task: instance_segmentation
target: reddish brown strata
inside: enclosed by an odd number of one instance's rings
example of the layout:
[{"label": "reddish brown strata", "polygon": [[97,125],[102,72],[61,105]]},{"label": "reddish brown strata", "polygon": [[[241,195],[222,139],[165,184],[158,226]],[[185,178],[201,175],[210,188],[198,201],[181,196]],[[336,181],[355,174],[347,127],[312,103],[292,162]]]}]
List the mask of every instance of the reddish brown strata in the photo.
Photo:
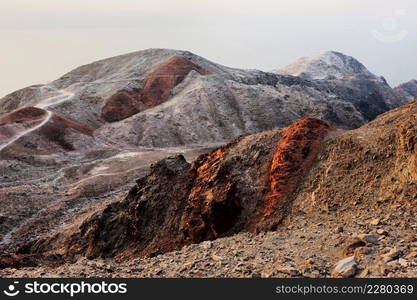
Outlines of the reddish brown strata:
[{"label": "reddish brown strata", "polygon": [[44,126],[40,130],[41,135],[45,141],[49,141],[58,146],[64,150],[69,151],[75,150],[72,142],[67,138],[69,129],[70,130],[74,131],[78,134],[92,136],[93,130],[77,122],[67,118],[61,115],[54,113],[50,121]]},{"label": "reddish brown strata", "polygon": [[19,123],[29,121],[35,121],[43,119],[46,115],[48,113],[44,110],[39,108],[33,107],[26,107],[19,109],[1,116],[0,117],[0,126],[7,124],[14,123]]},{"label": "reddish brown strata", "polygon": [[29,128],[35,126],[44,120],[47,114],[47,112],[42,109],[37,108],[33,107],[25,107],[1,116],[0,117],[0,144],[7,140],[18,132],[24,130],[24,128]]},{"label": "reddish brown strata", "polygon": [[[57,147],[64,150],[74,150],[72,142],[67,139],[69,130],[72,130],[83,135],[92,135],[93,130],[77,122],[56,113],[53,113],[48,122],[34,132],[32,133],[41,135],[41,140],[39,144],[40,148],[31,148],[32,143],[25,143],[24,141],[26,137],[24,136],[18,141],[10,146],[12,150],[8,151],[8,155],[16,155],[20,153],[24,155],[34,153],[44,153],[41,151],[57,150]],[[47,116],[47,111],[43,109],[35,107],[25,107],[4,115],[0,119],[0,142],[2,141],[1,136],[4,136],[9,138],[25,128],[30,129],[44,121]],[[31,132],[29,132],[30,137]]]},{"label": "reddish brown strata", "polygon": [[273,229],[284,219],[287,207],[291,201],[291,196],[297,187],[302,181],[316,160],[320,149],[321,140],[334,128],[319,120],[311,118],[306,118],[300,120],[283,130],[282,137],[276,148],[271,164],[269,182],[269,190],[265,197],[265,204],[262,210],[258,228]]},{"label": "reddish brown strata", "polygon": [[108,100],[106,104],[103,108],[101,113],[101,117],[108,122],[114,122],[122,120],[143,110],[145,107],[141,100],[140,92],[132,92],[122,91],[115,94]]},{"label": "reddish brown strata", "polygon": [[188,73],[193,70],[203,75],[210,74],[206,70],[186,58],[182,56],[174,56],[162,63],[146,78],[142,89],[130,91],[120,91],[111,97],[103,108],[101,115],[103,119],[109,122],[113,122],[122,120],[143,110],[149,108],[156,106],[166,101],[171,95],[174,87],[184,80]]},{"label": "reddish brown strata", "polygon": [[169,59],[158,66],[146,79],[142,93],[143,102],[146,106],[151,107],[158,105],[167,100],[171,95],[172,89],[181,82],[187,76],[189,72],[193,70],[203,75],[208,75],[209,73],[205,70],[188,59],[182,56],[174,56]]}]

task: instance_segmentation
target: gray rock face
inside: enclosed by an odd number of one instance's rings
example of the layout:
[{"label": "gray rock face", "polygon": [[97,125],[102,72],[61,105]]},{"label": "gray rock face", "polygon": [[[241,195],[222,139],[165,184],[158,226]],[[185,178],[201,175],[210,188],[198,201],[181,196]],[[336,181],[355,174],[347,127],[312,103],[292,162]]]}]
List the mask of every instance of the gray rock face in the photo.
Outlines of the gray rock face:
[{"label": "gray rock face", "polygon": [[[64,93],[72,93],[72,98],[52,105],[48,109],[78,122],[95,130],[94,135],[99,142],[117,144],[123,146],[167,147],[186,145],[199,145],[225,142],[241,134],[253,133],[277,127],[286,126],[296,119],[307,116],[321,119],[336,127],[349,129],[358,127],[382,113],[405,102],[405,96],[390,88],[383,78],[374,75],[355,59],[336,52],[328,52],[318,58],[305,59],[282,74],[264,72],[257,70],[240,70],[219,65],[186,51],[159,49],[149,49],[95,62],[78,68],[48,84],[29,87],[13,93],[0,100],[0,114],[12,111],[20,107],[34,105],[48,98]],[[102,115],[103,108],[109,109],[115,122],[108,123]],[[179,72],[186,75],[177,80]],[[123,110],[123,116],[113,116]],[[163,101],[159,101],[159,94],[164,96]],[[179,59],[167,65],[175,57]]]}]

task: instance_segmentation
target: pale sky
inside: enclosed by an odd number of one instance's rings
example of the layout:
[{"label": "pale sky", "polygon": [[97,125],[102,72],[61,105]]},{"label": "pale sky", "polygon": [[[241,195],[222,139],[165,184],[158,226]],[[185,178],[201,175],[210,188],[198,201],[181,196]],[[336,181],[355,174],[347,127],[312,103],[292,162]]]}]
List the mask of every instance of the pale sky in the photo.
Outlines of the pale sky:
[{"label": "pale sky", "polygon": [[99,59],[147,48],[168,48],[188,50],[218,63],[233,67],[262,69],[266,71],[284,66],[300,57],[324,50],[336,50],[356,57],[374,73],[385,76],[392,86],[417,77],[417,1],[413,0],[218,0],[21,0],[0,0],[0,97],[15,90],[32,84],[43,83],[53,80],[76,67]]}]

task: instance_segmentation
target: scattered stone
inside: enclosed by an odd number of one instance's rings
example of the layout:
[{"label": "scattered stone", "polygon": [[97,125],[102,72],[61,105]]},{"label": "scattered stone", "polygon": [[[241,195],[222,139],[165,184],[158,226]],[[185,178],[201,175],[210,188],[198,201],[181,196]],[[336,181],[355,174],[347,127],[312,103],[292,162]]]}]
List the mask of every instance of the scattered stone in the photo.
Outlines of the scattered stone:
[{"label": "scattered stone", "polygon": [[213,245],[212,241],[206,241],[202,243],[202,247],[205,249],[211,249]]},{"label": "scattered stone", "polygon": [[319,278],[320,276],[320,272],[317,270],[313,270],[310,274],[312,278]]},{"label": "scattered stone", "polygon": [[374,244],[378,244],[378,237],[374,235],[370,234],[359,234],[357,237],[361,240],[367,243]]},{"label": "scattered stone", "polygon": [[388,231],[387,231],[384,229],[378,229],[377,232],[378,234],[384,236],[388,236],[389,235]]},{"label": "scattered stone", "polygon": [[356,274],[357,268],[357,264],[356,260],[354,256],[353,256],[346,258],[339,261],[335,266],[333,273],[334,276],[342,277],[346,278],[347,277],[351,277]]},{"label": "scattered stone", "polygon": [[355,237],[347,241],[343,254],[347,256],[348,255],[352,254],[355,250],[355,249],[366,246],[366,243],[362,240],[357,237]]},{"label": "scattered stone", "polygon": [[416,237],[414,236],[407,236],[409,237],[405,237],[402,241],[404,243],[412,243],[416,241]]},{"label": "scattered stone", "polygon": [[402,253],[401,251],[396,248],[393,248],[387,253],[383,255],[382,256],[382,261],[383,263],[387,263],[398,258]]},{"label": "scattered stone", "polygon": [[417,258],[417,250],[414,250],[412,251],[406,255],[407,260],[408,259],[412,259]]},{"label": "scattered stone", "polygon": [[399,258],[398,260],[399,264],[403,267],[408,267],[408,262],[404,259],[403,258]]},{"label": "scattered stone", "polygon": [[273,276],[273,272],[270,270],[263,270],[261,273],[261,277],[264,278],[269,278]]},{"label": "scattered stone", "polygon": [[219,262],[225,261],[225,258],[222,257],[215,254],[212,254],[211,257],[214,261],[221,261]]},{"label": "scattered stone", "polygon": [[372,248],[370,247],[362,247],[355,249],[354,253],[355,257],[358,257],[364,255],[370,254],[372,252]]},{"label": "scattered stone", "polygon": [[340,226],[336,227],[335,232],[336,233],[342,233],[344,230],[343,226],[338,225]]},{"label": "scattered stone", "polygon": [[365,268],[359,275],[358,277],[360,278],[364,278],[368,276],[370,273],[370,272],[369,268]]},{"label": "scattered stone", "polygon": [[299,276],[300,274],[300,273],[295,267],[291,266],[287,266],[283,267],[284,268],[278,270],[278,272],[286,274],[292,276]]},{"label": "scattered stone", "polygon": [[379,271],[382,276],[384,276],[388,275],[389,272],[390,274],[390,270],[385,266],[387,265],[382,264],[380,265],[379,266]]},{"label": "scattered stone", "polygon": [[380,218],[374,218],[376,219],[372,219],[369,223],[371,225],[372,225],[376,226],[380,224],[381,220]]}]

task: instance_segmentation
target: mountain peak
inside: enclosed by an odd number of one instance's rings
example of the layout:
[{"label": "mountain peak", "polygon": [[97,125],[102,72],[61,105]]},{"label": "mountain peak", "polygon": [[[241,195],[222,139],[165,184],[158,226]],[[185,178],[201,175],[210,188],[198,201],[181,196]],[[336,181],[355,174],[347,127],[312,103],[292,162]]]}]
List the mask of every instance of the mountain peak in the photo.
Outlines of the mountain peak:
[{"label": "mountain peak", "polygon": [[381,79],[373,74],[361,63],[357,59],[342,53],[335,51],[322,51],[309,56],[300,58],[286,67],[272,71],[275,73],[298,76],[308,79],[318,79],[341,78],[348,76],[363,75],[377,79]]}]

